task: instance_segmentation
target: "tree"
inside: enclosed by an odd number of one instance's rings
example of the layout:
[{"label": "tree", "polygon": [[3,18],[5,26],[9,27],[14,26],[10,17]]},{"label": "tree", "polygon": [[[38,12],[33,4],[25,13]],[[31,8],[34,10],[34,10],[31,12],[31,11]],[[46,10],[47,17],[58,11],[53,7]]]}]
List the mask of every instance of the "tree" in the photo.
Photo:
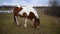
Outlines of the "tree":
[{"label": "tree", "polygon": [[50,9],[52,14],[52,11],[55,16],[60,16],[60,6],[59,8],[57,1],[59,0],[50,0],[49,5],[50,3],[51,7]]},{"label": "tree", "polygon": [[60,16],[60,7],[58,5],[57,0],[49,0],[49,5],[50,7],[46,9],[45,10],[45,14],[53,16]]},{"label": "tree", "polygon": [[50,0],[49,3],[50,6],[57,6],[57,0]]}]

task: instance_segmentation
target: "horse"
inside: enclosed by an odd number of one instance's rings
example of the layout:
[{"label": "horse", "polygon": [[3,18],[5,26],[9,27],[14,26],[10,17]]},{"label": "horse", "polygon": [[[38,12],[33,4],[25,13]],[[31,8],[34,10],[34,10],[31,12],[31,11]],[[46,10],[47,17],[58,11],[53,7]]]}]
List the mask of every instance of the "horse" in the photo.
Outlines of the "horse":
[{"label": "horse", "polygon": [[26,7],[20,6],[21,7],[15,6],[13,10],[14,18],[14,22],[18,25],[20,25],[18,19],[18,17],[26,18],[25,19],[24,27],[27,27],[27,22],[28,20],[33,21],[34,24],[33,24],[35,28],[39,28],[40,20],[37,12],[33,7],[29,6],[24,6]]}]

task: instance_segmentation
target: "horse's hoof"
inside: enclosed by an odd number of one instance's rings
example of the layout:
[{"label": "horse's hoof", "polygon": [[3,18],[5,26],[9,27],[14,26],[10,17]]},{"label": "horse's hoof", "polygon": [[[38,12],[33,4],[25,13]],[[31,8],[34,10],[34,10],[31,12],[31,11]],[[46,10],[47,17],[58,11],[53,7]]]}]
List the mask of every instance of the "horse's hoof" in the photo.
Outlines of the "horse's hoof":
[{"label": "horse's hoof", "polygon": [[24,24],[24,27],[27,28],[27,25]]},{"label": "horse's hoof", "polygon": [[20,26],[20,24],[17,24],[17,26]]},{"label": "horse's hoof", "polygon": [[39,26],[35,27],[38,29],[39,29]]},{"label": "horse's hoof", "polygon": [[27,28],[27,26],[23,26],[26,28]]}]

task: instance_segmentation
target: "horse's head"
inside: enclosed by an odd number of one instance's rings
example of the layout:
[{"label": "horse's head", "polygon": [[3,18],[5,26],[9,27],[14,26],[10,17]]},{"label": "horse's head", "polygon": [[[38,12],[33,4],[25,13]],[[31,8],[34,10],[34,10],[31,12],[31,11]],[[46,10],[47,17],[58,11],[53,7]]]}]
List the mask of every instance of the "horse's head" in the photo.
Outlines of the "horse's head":
[{"label": "horse's head", "polygon": [[19,11],[20,11],[24,8],[21,7],[19,7]]},{"label": "horse's head", "polygon": [[20,11],[23,9],[21,5],[20,7],[17,6],[14,7],[15,11],[21,12]]}]

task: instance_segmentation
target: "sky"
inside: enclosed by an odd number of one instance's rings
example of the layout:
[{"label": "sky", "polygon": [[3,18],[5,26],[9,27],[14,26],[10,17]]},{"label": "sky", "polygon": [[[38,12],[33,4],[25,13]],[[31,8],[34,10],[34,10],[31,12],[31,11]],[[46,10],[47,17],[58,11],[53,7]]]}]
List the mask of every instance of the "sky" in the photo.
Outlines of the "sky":
[{"label": "sky", "polygon": [[[0,0],[0,5],[13,5],[11,6],[18,5],[24,5],[35,6],[48,6],[49,4],[49,0]],[[57,1],[60,2],[59,0]]]}]

